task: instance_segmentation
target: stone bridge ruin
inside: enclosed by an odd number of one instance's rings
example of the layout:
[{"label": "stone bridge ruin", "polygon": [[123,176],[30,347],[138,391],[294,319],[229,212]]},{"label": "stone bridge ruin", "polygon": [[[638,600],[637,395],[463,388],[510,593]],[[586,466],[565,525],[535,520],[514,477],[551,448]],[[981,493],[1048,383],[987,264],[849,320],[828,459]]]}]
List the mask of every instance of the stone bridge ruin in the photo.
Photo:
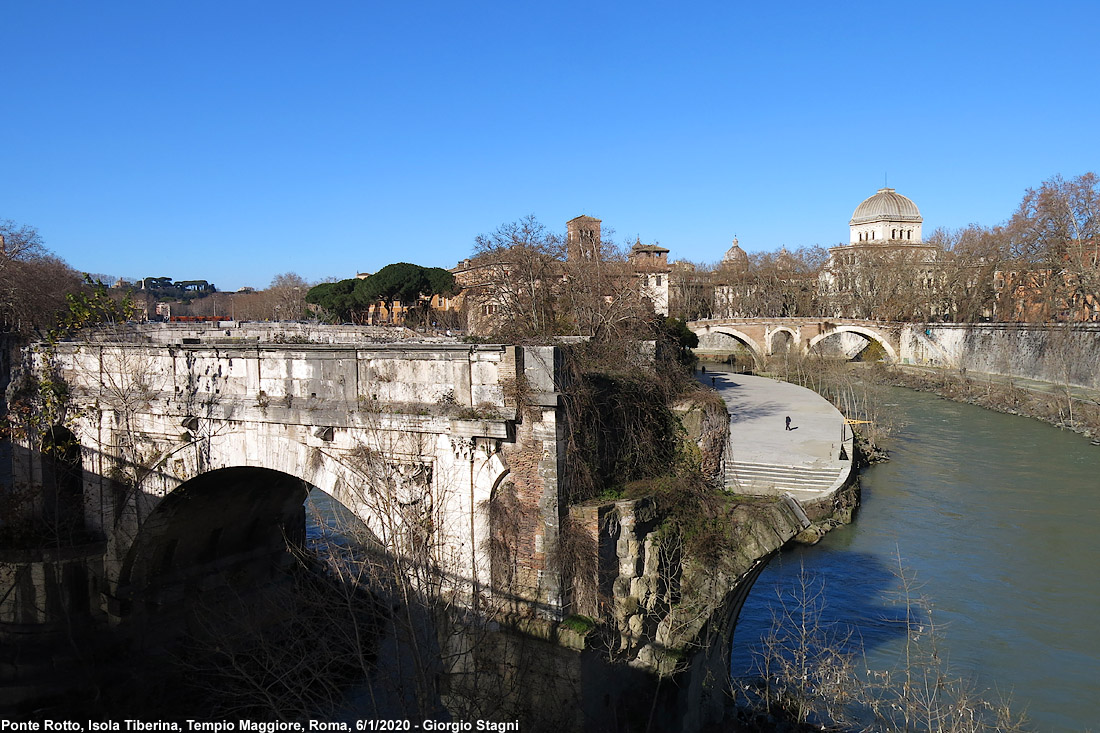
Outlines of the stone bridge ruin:
[{"label": "stone bridge ruin", "polygon": [[[320,490],[356,515],[386,554],[422,553],[445,580],[442,591],[460,607],[506,609],[520,635],[498,646],[488,665],[512,670],[514,656],[531,657],[532,643],[550,642],[547,666],[581,696],[562,713],[590,720],[607,714],[605,690],[677,674],[675,716],[690,728],[702,721],[702,699],[720,707],[733,622],[758,572],[782,544],[804,528],[796,512],[781,502],[738,514],[743,549],[716,569],[688,563],[672,584],[657,545],[656,519],[645,501],[566,506],[565,347],[411,343],[246,343],[212,331],[186,337],[187,344],[98,340],[39,345],[25,352],[22,374],[13,379],[9,402],[64,384],[64,397],[38,418],[47,421],[41,444],[13,432],[11,487],[48,486],[35,510],[74,520],[90,541],[61,555],[0,555],[0,644],[14,628],[25,635],[60,631],[76,609],[101,627],[152,629],[193,599],[229,584],[264,585],[287,563],[287,545],[302,541],[306,492]],[[580,598],[577,580],[552,559],[567,523],[585,534],[603,596]],[[606,614],[620,636],[615,654],[586,648],[585,635],[561,622],[576,614]],[[517,502],[507,562],[491,549],[503,533],[490,507],[505,492]],[[608,681],[588,689],[594,663]]]},{"label": "stone bridge ruin", "polygon": [[[200,592],[211,577],[235,562],[261,573],[257,546],[282,552],[285,534],[298,535],[306,489],[318,488],[352,511],[389,552],[408,553],[430,544],[432,556],[464,597],[493,591],[487,506],[499,486],[510,481],[525,504],[526,540],[510,591],[552,618],[560,614],[563,602],[559,579],[546,569],[546,549],[554,545],[559,513],[557,476],[563,458],[556,387],[561,356],[551,347],[433,345],[183,345],[64,343],[37,355],[37,369],[69,384],[68,426],[79,445],[79,486],[56,502],[79,502],[86,529],[107,538],[99,592],[107,615],[116,622],[138,612],[168,605],[179,593]],[[15,476],[30,484],[48,470],[42,454],[27,447],[14,453]],[[516,393],[523,384],[532,419],[517,419]],[[431,539],[418,535],[430,527]]]}]

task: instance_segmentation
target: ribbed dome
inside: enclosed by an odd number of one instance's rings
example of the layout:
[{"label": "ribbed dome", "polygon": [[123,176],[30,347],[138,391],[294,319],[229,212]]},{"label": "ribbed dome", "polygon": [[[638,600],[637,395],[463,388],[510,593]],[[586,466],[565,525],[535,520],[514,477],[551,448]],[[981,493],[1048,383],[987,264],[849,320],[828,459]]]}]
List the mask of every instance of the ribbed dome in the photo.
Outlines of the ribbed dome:
[{"label": "ribbed dome", "polygon": [[732,245],[725,254],[722,260],[723,264],[729,266],[748,266],[748,255],[743,249],[739,247],[738,240],[734,239]]},{"label": "ribbed dome", "polygon": [[895,192],[893,188],[882,188],[874,195],[863,201],[855,210],[850,222],[851,226],[878,221],[909,222],[922,222],[922,218],[918,209],[914,202],[908,198]]}]

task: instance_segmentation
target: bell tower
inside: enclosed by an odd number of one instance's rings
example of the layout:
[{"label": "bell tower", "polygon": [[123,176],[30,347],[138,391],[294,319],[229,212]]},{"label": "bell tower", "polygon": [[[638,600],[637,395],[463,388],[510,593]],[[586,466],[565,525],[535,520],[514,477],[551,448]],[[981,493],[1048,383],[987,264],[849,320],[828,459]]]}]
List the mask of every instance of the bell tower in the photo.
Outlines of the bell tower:
[{"label": "bell tower", "polygon": [[593,259],[600,253],[601,231],[601,220],[590,216],[582,215],[567,221],[567,258],[571,261]]}]

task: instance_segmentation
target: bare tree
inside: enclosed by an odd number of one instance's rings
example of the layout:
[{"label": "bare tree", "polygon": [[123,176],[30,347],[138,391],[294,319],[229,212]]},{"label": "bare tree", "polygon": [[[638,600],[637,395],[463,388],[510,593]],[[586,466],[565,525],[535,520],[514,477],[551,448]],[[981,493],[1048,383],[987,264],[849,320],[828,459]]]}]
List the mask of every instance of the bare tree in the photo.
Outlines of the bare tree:
[{"label": "bare tree", "polygon": [[833,291],[830,295],[834,312],[844,316],[895,321],[927,320],[942,312],[942,297],[937,264],[932,247],[910,246],[861,245],[850,253],[842,252],[830,262],[829,269],[833,284]]},{"label": "bare tree", "polygon": [[518,221],[502,225],[489,234],[477,236],[471,274],[459,284],[468,291],[468,315],[474,320],[485,319],[499,335],[518,341],[546,338],[557,330],[557,305],[561,290],[563,272],[561,267],[565,254],[565,243],[530,215]]},{"label": "bare tree", "polygon": [[959,322],[973,322],[992,319],[997,311],[997,273],[1002,271],[1006,261],[1004,232],[1002,227],[988,228],[973,224],[957,230],[936,229],[926,240],[943,252],[936,269],[939,284],[942,290],[942,297],[938,299],[948,320]]},{"label": "bare tree", "polygon": [[1016,274],[1014,292],[1017,298],[1016,311],[1020,318],[1030,320],[1094,320],[1100,317],[1100,270],[1098,266],[1100,242],[1100,179],[1093,173],[1087,173],[1068,181],[1058,176],[1043,182],[1038,189],[1029,189],[1005,228]]},{"label": "bare tree", "polygon": [[824,250],[818,246],[789,252],[784,248],[776,252],[759,252],[749,255],[748,267],[721,267],[715,277],[721,289],[716,299],[722,302],[727,316],[739,316],[787,317],[819,314],[820,310],[818,295],[818,274],[826,258]]},{"label": "bare tree", "polygon": [[278,320],[300,320],[304,318],[305,312],[305,297],[311,285],[293,271],[275,275],[268,289]]},{"label": "bare tree", "polygon": [[561,302],[566,322],[558,324],[560,330],[603,343],[642,336],[643,324],[654,312],[643,296],[642,280],[635,271],[625,252],[605,238],[595,250],[578,255],[564,263]]},{"label": "bare tree", "polygon": [[670,286],[670,295],[669,312],[671,316],[687,321],[717,316],[715,297],[719,268],[713,265],[683,261],[673,262],[673,274]]},{"label": "bare tree", "polygon": [[6,220],[0,220],[0,328],[25,332],[36,328],[45,329],[51,327],[57,315],[65,306],[65,295],[80,289],[80,276],[61,260],[48,253],[36,228]]}]

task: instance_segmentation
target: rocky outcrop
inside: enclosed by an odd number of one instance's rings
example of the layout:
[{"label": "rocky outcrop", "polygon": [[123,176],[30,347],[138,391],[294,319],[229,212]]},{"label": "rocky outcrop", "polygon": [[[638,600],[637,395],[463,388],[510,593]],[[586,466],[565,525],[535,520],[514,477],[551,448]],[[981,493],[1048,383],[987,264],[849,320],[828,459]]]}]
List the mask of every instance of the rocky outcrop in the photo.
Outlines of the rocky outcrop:
[{"label": "rocky outcrop", "polygon": [[[571,508],[575,525],[592,534],[598,549],[600,593],[584,596],[598,599],[597,605],[575,609],[582,615],[603,619],[607,652],[625,664],[663,678],[677,675],[682,698],[677,707],[685,717],[687,728],[695,727],[709,712],[719,716],[728,668],[733,624],[756,577],[773,554],[803,529],[803,523],[786,502],[762,497],[733,504],[728,510],[729,541],[725,549],[706,559],[687,556],[679,543],[662,530],[654,501],[647,499],[583,505]],[[589,643],[600,643],[594,634]]]},{"label": "rocky outcrop", "polygon": [[723,468],[722,463],[726,445],[729,437],[729,415],[724,401],[717,395],[712,392],[699,392],[673,406],[673,412],[679,419],[686,434],[686,442],[693,450],[697,450],[699,465],[704,478],[708,484],[717,487],[723,484]]}]

